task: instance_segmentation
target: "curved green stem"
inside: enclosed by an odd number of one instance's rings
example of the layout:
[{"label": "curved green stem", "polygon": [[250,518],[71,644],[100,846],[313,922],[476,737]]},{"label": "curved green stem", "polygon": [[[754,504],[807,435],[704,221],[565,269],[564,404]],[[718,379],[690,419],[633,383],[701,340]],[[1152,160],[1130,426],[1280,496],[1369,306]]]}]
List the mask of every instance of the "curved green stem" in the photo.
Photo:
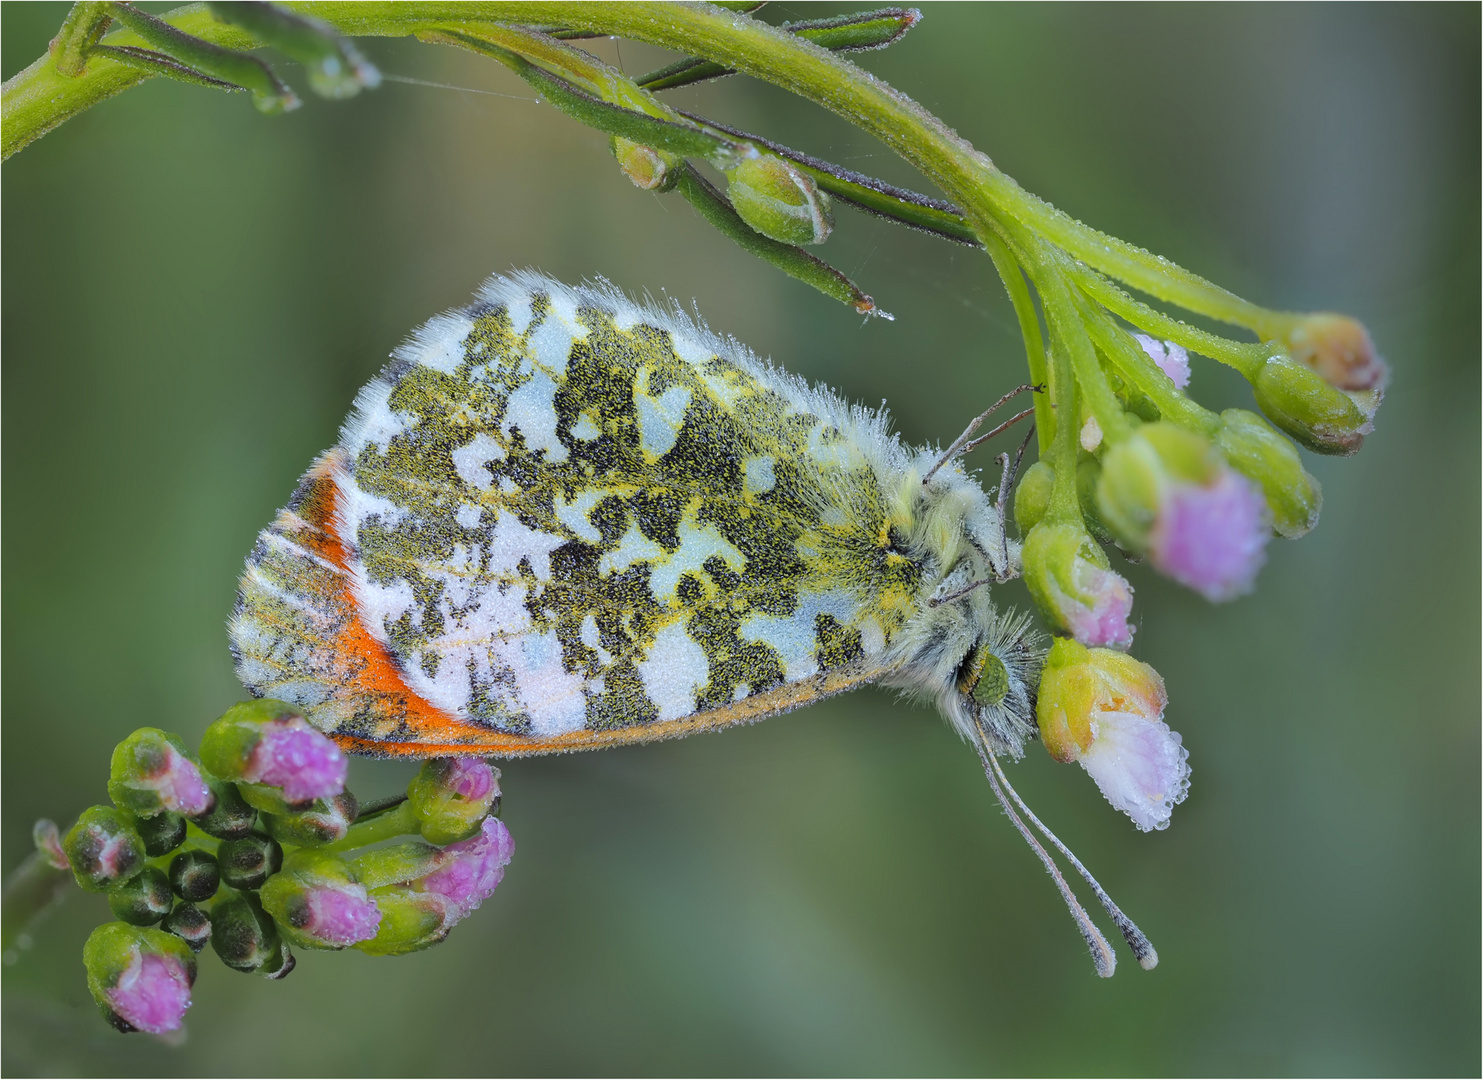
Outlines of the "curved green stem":
[{"label": "curved green stem", "polygon": [[420,833],[420,823],[413,811],[410,802],[402,802],[393,809],[358,822],[351,826],[343,839],[316,849],[325,852],[343,852],[367,846],[399,836]]},{"label": "curved green stem", "polygon": [[[1036,310],[1021,266],[1003,240],[991,233],[985,245],[1015,309],[1026,351],[1031,383],[1038,386],[1047,384],[1045,349]],[[1036,393],[1033,398],[1038,447],[1041,457],[1045,456],[1056,432],[1055,413],[1048,393]]]}]

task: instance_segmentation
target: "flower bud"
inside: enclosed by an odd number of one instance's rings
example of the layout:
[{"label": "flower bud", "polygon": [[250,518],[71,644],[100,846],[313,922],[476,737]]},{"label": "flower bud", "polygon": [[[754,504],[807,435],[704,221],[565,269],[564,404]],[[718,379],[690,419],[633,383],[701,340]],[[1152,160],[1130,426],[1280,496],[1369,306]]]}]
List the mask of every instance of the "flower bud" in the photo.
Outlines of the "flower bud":
[{"label": "flower bud", "polygon": [[134,828],[143,841],[146,854],[152,858],[161,856],[175,850],[185,841],[187,834],[187,822],[181,815],[168,812],[162,812],[151,817],[134,819]]},{"label": "flower bud", "polygon": [[1022,536],[1026,536],[1043,518],[1049,506],[1054,482],[1054,468],[1046,461],[1037,461],[1026,470],[1015,492],[1013,511],[1015,522]]},{"label": "flower bud", "polygon": [[343,789],[348,765],[345,756],[334,743],[309,725],[293,706],[268,698],[237,704],[208,728],[201,745],[202,761],[216,776],[239,783],[243,798],[262,812],[281,814],[316,800],[339,794]]},{"label": "flower bud", "polygon": [[33,825],[32,836],[36,848],[47,865],[58,870],[70,870],[70,862],[63,848],[58,827],[55,822],[45,818],[37,820]]},{"label": "flower bud", "polygon": [[662,192],[671,190],[678,181],[677,160],[672,154],[637,143],[618,136],[611,136],[610,147],[622,170],[635,186],[642,190]]},{"label": "flower bud", "polygon": [[109,795],[116,805],[140,818],[147,818],[168,811],[195,817],[209,812],[214,806],[213,795],[199,768],[190,758],[183,743],[178,737],[154,728],[142,728],[135,731],[116,747],[112,755],[110,779],[108,785]]},{"label": "flower bud", "polygon": [[350,862],[356,879],[368,889],[373,890],[386,885],[408,883],[423,878],[447,865],[459,856],[453,849],[440,848],[421,841],[409,841],[403,843],[383,846],[360,855]]},{"label": "flower bud", "polygon": [[792,162],[772,154],[763,154],[757,157],[748,158],[728,173],[728,196],[738,215],[754,230],[779,242],[796,245],[824,243],[834,226],[829,196],[819,189],[811,177]]},{"label": "flower bud", "polygon": [[311,851],[298,851],[287,857],[282,870],[267,881],[260,892],[264,907],[277,921],[282,936],[296,946],[314,949],[339,949],[374,937],[382,915],[347,863],[334,855]]},{"label": "flower bud", "polygon": [[1227,465],[1207,438],[1164,421],[1144,425],[1104,454],[1096,496],[1101,518],[1121,547],[1147,556],[1157,570],[1214,601],[1228,600],[1249,590],[1265,558],[1265,546],[1270,536],[1268,508],[1258,488]]},{"label": "flower bud", "polygon": [[211,836],[226,840],[238,838],[249,834],[257,822],[257,810],[244,800],[236,784],[209,776],[208,781],[216,800],[214,808],[208,813],[192,820],[197,827]]},{"label": "flower bud", "polygon": [[1160,340],[1144,334],[1133,334],[1134,338],[1145,352],[1174,384],[1176,389],[1183,390],[1188,386],[1190,379],[1190,370],[1187,352],[1183,347],[1171,341]]},{"label": "flower bud", "polygon": [[1131,644],[1134,629],[1127,620],[1132,604],[1132,589],[1122,577],[1111,570],[1106,555],[1080,525],[1067,523],[1054,524],[1044,521],[1031,531],[1025,542],[1023,558],[1025,580],[1037,604],[1057,626],[1073,634],[1077,641],[1087,645],[1126,647]]},{"label": "flower bud", "polygon": [[225,842],[218,848],[217,857],[222,883],[234,889],[249,890],[260,888],[268,878],[280,870],[283,859],[283,849],[275,839],[258,834],[253,834],[239,839]]},{"label": "flower bud", "polygon": [[216,894],[220,881],[220,871],[217,858],[208,852],[201,850],[190,850],[177,855],[170,863],[168,874],[170,886],[178,896],[188,901],[198,902],[209,899]]},{"label": "flower bud", "polygon": [[265,910],[256,893],[244,892],[216,903],[210,912],[212,948],[226,965],[240,971],[270,973],[283,963],[282,945],[277,926]]},{"label": "flower bud", "polygon": [[1180,737],[1162,719],[1167,697],[1161,677],[1151,667],[1113,650],[1086,647],[1064,638],[1056,640],[1045,663],[1037,704],[1037,719],[1044,743],[1053,757],[1064,762],[1077,761],[1086,769],[1111,804],[1128,815],[1141,831],[1167,828],[1173,808],[1188,795],[1190,771]]},{"label": "flower bud", "polygon": [[419,891],[407,885],[393,885],[376,889],[372,897],[381,913],[381,920],[374,938],[356,943],[355,948],[372,956],[400,955],[425,949],[442,941],[461,918],[461,912],[440,895]]},{"label": "flower bud", "polygon": [[263,813],[262,819],[263,826],[272,837],[282,843],[303,846],[318,846],[336,842],[344,838],[358,814],[358,802],[352,793],[345,791],[329,799],[318,799],[306,809],[295,813],[279,814]]},{"label": "flower bud", "polygon": [[1318,453],[1348,456],[1358,451],[1366,434],[1373,430],[1372,418],[1379,403],[1378,390],[1365,395],[1363,405],[1354,397],[1332,386],[1316,372],[1285,357],[1273,356],[1262,366],[1252,384],[1256,401],[1265,415],[1302,445]]},{"label": "flower bud", "polygon": [[425,762],[408,787],[408,799],[413,812],[421,824],[421,835],[432,844],[443,845],[467,838],[474,834],[500,794],[499,772],[482,759],[469,757],[432,759]]},{"label": "flower bud", "polygon": [[188,901],[181,901],[161,923],[161,929],[182,939],[194,953],[200,953],[209,941],[211,936],[211,921],[207,914],[195,904]]},{"label": "flower bud", "polygon": [[1320,482],[1304,469],[1296,447],[1262,418],[1246,410],[1228,409],[1221,414],[1221,424],[1215,435],[1215,442],[1227,462],[1261,488],[1272,515],[1272,528],[1279,535],[1293,540],[1305,534],[1317,523],[1322,505]]},{"label": "flower bud", "polygon": [[1378,354],[1363,324],[1347,316],[1325,312],[1311,314],[1298,321],[1282,339],[1294,359],[1312,369],[1331,385],[1341,390],[1383,390],[1389,378],[1388,366]]},{"label": "flower bud", "polygon": [[87,891],[104,892],[113,884],[133,876],[143,864],[145,856],[143,842],[133,829],[130,821],[122,812],[111,807],[95,806],[85,811],[63,840],[62,845],[78,884]]},{"label": "flower bud", "polygon": [[441,896],[460,912],[460,918],[474,910],[495,891],[515,850],[515,844],[507,828],[499,819],[489,817],[484,819],[477,834],[472,838],[448,846],[444,851],[456,855],[452,861],[420,880],[417,888]]},{"label": "flower bud", "polygon": [[196,958],[185,941],[161,930],[140,928],[114,921],[95,928],[82,950],[89,989],[107,1020],[121,1031],[142,1031],[159,1034],[177,1030],[191,1002],[190,991],[196,977]]},{"label": "flower bud", "polygon": [[130,878],[115,884],[108,890],[108,903],[116,918],[136,926],[149,926],[160,922],[170,911],[174,902],[169,879],[157,868],[146,866]]}]

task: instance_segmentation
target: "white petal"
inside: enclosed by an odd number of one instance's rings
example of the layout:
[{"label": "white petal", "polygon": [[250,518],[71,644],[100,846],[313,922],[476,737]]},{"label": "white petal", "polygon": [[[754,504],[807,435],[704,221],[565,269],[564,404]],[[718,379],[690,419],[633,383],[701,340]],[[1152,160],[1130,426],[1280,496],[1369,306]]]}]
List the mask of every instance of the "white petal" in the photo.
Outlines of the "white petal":
[{"label": "white petal", "polygon": [[1093,721],[1093,743],[1079,760],[1111,804],[1126,813],[1141,831],[1167,828],[1173,806],[1184,800],[1189,790],[1188,751],[1181,746],[1181,737],[1162,721],[1131,713],[1098,712]]}]

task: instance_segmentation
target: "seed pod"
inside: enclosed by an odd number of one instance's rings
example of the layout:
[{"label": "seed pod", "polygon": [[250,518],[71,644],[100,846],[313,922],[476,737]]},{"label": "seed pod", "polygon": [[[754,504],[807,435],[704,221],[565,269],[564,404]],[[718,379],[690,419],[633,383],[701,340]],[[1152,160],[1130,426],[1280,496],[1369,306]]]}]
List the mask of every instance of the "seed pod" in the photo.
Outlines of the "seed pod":
[{"label": "seed pod", "polygon": [[214,905],[211,912],[211,943],[214,950],[226,965],[240,971],[255,972],[266,969],[273,970],[282,963],[281,943],[276,925],[254,893],[244,892]]}]

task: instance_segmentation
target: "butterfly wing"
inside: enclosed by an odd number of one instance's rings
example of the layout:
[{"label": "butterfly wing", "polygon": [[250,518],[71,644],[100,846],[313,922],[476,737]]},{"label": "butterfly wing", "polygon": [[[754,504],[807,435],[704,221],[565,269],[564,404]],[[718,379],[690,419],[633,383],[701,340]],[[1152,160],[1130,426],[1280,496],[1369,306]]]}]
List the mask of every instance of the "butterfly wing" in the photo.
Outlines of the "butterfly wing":
[{"label": "butterfly wing", "polygon": [[811,389],[673,314],[643,310],[607,290],[577,289],[528,274],[492,282],[473,309],[434,320],[360,396],[338,447],[323,458],[250,558],[232,633],[248,688],[300,703],[315,722],[359,750],[389,753],[535,753],[665,737],[769,715],[877,677],[918,596],[920,568],[892,548],[891,480],[905,471],[903,453],[878,419]]}]

